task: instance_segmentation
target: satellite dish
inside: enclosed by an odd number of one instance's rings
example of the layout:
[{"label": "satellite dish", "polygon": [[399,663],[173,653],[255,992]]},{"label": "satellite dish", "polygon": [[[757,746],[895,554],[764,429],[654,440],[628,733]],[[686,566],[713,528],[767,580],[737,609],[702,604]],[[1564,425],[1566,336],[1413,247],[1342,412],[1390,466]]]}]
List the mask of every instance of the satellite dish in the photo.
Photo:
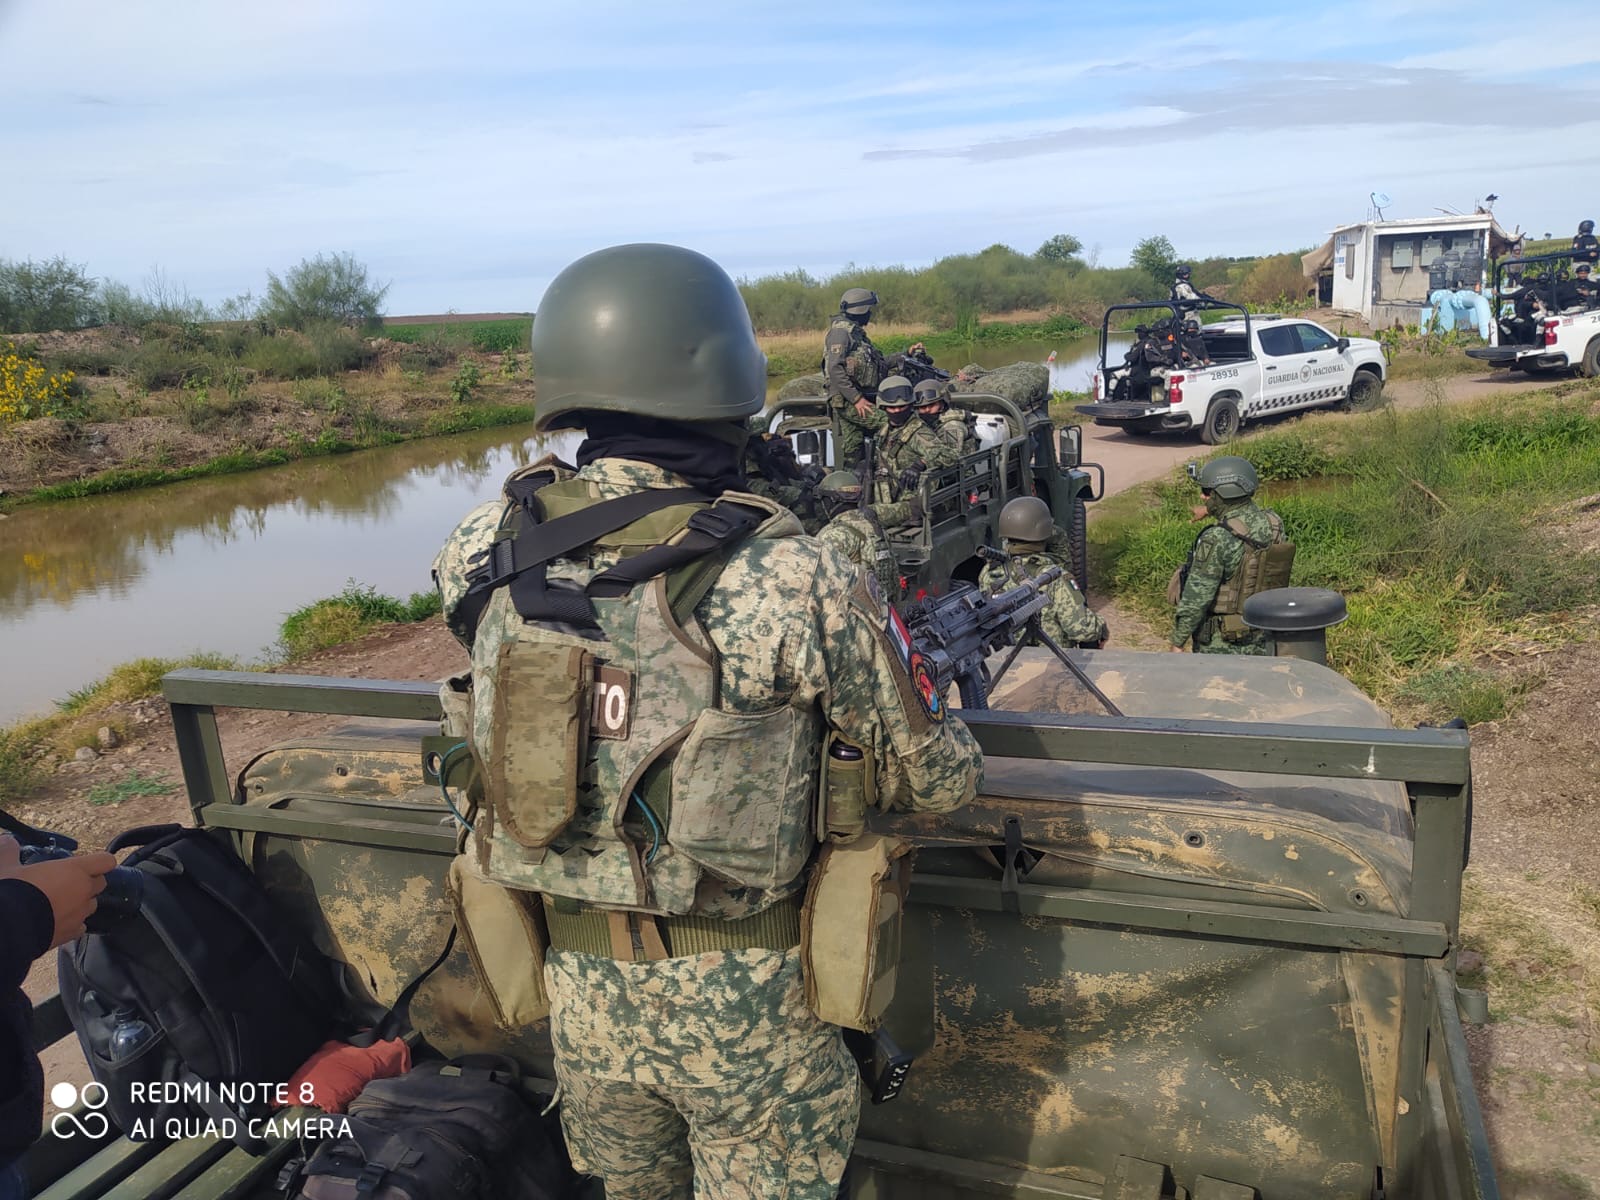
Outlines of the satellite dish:
[{"label": "satellite dish", "polygon": [[1386,193],[1376,192],[1371,194],[1371,200],[1375,207],[1382,208],[1392,205],[1392,200]]}]

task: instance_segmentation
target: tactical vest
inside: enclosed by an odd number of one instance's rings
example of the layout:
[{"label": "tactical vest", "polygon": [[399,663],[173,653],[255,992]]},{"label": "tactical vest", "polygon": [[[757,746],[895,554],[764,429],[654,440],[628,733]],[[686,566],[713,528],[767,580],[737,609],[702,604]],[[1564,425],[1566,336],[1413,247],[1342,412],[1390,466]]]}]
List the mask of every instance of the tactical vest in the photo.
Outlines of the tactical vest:
[{"label": "tactical vest", "polygon": [[1272,531],[1269,542],[1257,542],[1251,538],[1242,521],[1235,516],[1220,525],[1242,543],[1244,550],[1239,568],[1220,586],[1212,608],[1212,615],[1220,619],[1220,631],[1225,641],[1238,642],[1253,636],[1257,632],[1242,619],[1243,601],[1256,593],[1289,585],[1295,551],[1294,544],[1284,540],[1281,517],[1270,510],[1267,514]]},{"label": "tactical vest", "polygon": [[[473,646],[472,746],[484,793],[470,843],[484,876],[504,885],[604,906],[669,915],[690,914],[704,872],[738,886],[771,889],[795,879],[816,844],[806,816],[813,810],[822,731],[817,717],[786,706],[754,716],[720,709],[720,656],[692,610],[745,537],[787,536],[779,524],[793,519],[777,505],[745,494],[717,501],[693,493],[540,561],[562,519],[620,502],[595,500],[586,480],[568,479],[543,485],[508,507],[495,546],[545,534],[544,548],[511,565],[503,551],[473,588],[487,593]],[[607,572],[586,564],[584,546],[624,557]],[[675,564],[652,574],[649,565],[665,553]]]},{"label": "tactical vest", "polygon": [[974,414],[968,411],[951,408],[940,414],[940,432],[944,434],[949,427],[955,427],[960,439],[961,453],[964,455],[975,452],[979,447]]},{"label": "tactical vest", "polygon": [[[829,332],[842,322],[848,325],[850,341],[844,360],[845,371],[860,391],[869,396],[874,395],[884,375],[884,361],[881,354],[870,341],[862,325],[843,317],[836,317],[831,324]],[[825,355],[821,363],[821,369],[826,372],[828,365]]]}]

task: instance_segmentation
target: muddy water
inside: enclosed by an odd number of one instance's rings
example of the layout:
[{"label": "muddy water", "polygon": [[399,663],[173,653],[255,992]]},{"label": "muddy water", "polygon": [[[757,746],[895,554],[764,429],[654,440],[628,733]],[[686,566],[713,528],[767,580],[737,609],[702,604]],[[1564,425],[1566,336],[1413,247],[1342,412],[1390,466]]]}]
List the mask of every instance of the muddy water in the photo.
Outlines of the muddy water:
[{"label": "muddy water", "polygon": [[[577,436],[563,434],[555,441],[490,430],[127,493],[22,508],[0,524],[0,723],[49,709],[52,703],[130,659],[211,651],[255,661],[270,653],[285,615],[314,600],[335,594],[351,579],[399,597],[431,588],[429,568],[434,553],[465,511],[493,496],[510,470],[552,449],[570,455]],[[1021,360],[1044,361],[1053,349],[1052,388],[1084,390],[1094,365],[1095,338],[974,349],[969,355],[940,355],[953,367],[972,361],[991,367]]]},{"label": "muddy water", "polygon": [[[546,441],[500,429],[446,437],[235,475],[21,509],[0,524],[0,723],[48,709],[54,700],[103,676],[113,666],[141,656],[173,656],[203,649],[256,660],[271,648],[285,614],[313,600],[338,593],[349,578],[399,597],[431,588],[430,565],[434,553],[464,512],[493,495],[511,469],[546,452]],[[560,435],[555,447],[570,454],[575,435]]]}]

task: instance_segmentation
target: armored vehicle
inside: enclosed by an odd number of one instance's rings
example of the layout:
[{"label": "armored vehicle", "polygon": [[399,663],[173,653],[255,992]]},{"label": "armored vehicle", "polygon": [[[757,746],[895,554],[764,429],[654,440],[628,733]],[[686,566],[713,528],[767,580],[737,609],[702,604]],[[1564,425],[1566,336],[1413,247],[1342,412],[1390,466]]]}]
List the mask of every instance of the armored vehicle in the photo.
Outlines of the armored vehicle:
[{"label": "armored vehicle", "polygon": [[[1471,788],[1468,734],[1454,729],[1400,730],[1339,674],[1301,659],[1072,651],[1072,659],[1123,715],[1109,717],[1072,676],[1026,650],[986,711],[964,713],[986,753],[985,785],[975,804],[945,815],[877,816],[876,826],[917,844],[896,989],[884,1027],[915,1060],[895,1100],[866,1106],[843,1194],[865,1198],[1085,1200],[1494,1200],[1498,1194],[1469,1068],[1454,968]],[[345,968],[351,999],[386,1006],[440,954],[452,926],[444,886],[457,835],[424,738],[438,732],[440,693],[433,683],[181,670],[164,681],[194,820],[236,851],[291,921]],[[263,1197],[292,1144],[280,1138],[259,1158],[212,1137],[140,1143],[54,1124],[24,1162],[33,1187],[50,1199]],[[553,1089],[547,1026],[498,1027],[460,944],[411,1002],[414,1031],[443,1054],[489,1051],[516,1057],[534,1089]],[[215,713],[227,705],[377,719],[285,744],[225,766]],[[61,1004],[47,1001],[35,1015],[41,1046],[69,1035]]]},{"label": "armored vehicle", "polygon": [[[996,393],[957,393],[950,397],[951,407],[971,413],[982,447],[951,466],[927,472],[919,485],[924,517],[920,526],[886,530],[902,579],[901,593],[908,597],[942,593],[952,580],[976,583],[982,568],[978,547],[999,545],[996,527],[1001,509],[1014,496],[1038,495],[1050,505],[1055,522],[1070,539],[1070,563],[1080,587],[1087,585],[1086,505],[1104,494],[1104,468],[1081,460],[1081,428],[1053,425],[1043,404],[1025,406]],[[833,447],[839,444],[838,417],[821,396],[781,399],[768,410],[769,429],[790,438],[800,463],[833,467]]]}]

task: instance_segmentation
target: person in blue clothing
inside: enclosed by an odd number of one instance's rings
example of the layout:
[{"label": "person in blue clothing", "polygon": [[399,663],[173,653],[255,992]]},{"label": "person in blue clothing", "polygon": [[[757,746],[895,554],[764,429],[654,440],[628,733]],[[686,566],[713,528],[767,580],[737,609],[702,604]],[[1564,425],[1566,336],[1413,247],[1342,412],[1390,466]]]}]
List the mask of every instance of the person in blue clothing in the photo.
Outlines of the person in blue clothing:
[{"label": "person in blue clothing", "polygon": [[42,1067],[32,1047],[32,1003],[21,987],[34,961],[51,949],[82,935],[106,884],[105,875],[118,864],[112,854],[101,852],[21,866],[19,843],[9,835],[0,835],[0,996],[0,1080],[6,1083],[0,1090],[0,1200],[23,1200],[25,1184],[18,1161],[42,1130],[44,1087]]}]

